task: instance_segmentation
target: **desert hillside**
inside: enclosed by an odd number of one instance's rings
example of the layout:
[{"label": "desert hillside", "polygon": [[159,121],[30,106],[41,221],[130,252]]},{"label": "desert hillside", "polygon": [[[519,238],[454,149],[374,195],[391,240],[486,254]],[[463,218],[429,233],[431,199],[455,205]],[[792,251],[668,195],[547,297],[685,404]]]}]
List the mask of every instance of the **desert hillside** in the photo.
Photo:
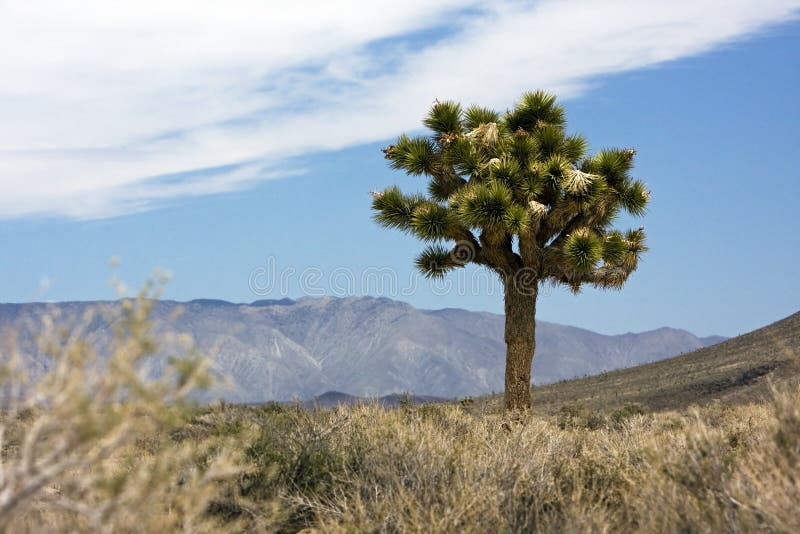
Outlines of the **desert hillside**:
[{"label": "desert hillside", "polygon": [[[757,330],[684,355],[632,368],[606,373],[596,376],[534,388],[534,403],[538,411],[552,413],[565,405],[578,404],[593,408],[609,409],[632,403],[640,404],[648,410],[683,409],[693,404],[701,405],[716,401],[727,403],[741,403],[749,401],[760,401],[769,396],[769,384],[800,380],[800,312]],[[499,398],[490,398],[489,405],[499,403]]]}]

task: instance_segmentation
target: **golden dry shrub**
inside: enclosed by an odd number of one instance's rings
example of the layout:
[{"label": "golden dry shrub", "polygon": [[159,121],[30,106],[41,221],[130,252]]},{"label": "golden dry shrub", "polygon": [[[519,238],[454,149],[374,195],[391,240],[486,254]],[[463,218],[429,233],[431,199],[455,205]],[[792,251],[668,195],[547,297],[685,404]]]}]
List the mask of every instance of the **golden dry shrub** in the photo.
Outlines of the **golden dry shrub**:
[{"label": "golden dry shrub", "polygon": [[[213,530],[219,520],[206,512],[220,491],[220,482],[240,472],[239,455],[226,436],[206,436],[202,439],[177,441],[170,438],[170,433],[185,426],[197,411],[189,399],[192,391],[208,384],[208,362],[191,351],[190,340],[178,337],[169,341],[172,346],[184,346],[186,353],[170,358],[162,375],[153,379],[149,369],[160,344],[149,315],[158,291],[152,283],[136,297],[93,309],[66,328],[64,318],[44,315],[36,329],[40,350],[48,359],[43,371],[28,377],[14,348],[13,335],[7,335],[1,354],[0,401],[0,532],[79,531],[165,532],[179,529],[193,531]],[[112,329],[102,355],[84,327],[96,320],[104,320]]]}]

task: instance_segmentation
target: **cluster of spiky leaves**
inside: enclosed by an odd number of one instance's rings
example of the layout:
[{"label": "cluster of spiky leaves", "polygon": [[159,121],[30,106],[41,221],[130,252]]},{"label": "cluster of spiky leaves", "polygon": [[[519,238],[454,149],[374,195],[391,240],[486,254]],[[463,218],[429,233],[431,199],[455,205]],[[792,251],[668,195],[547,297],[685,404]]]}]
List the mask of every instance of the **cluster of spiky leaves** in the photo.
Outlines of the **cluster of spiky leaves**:
[{"label": "cluster of spiky leaves", "polygon": [[[619,288],[636,267],[641,253],[646,250],[643,228],[622,232],[612,229],[612,223],[622,210],[638,217],[645,212],[650,195],[643,182],[630,178],[635,152],[631,149],[609,149],[587,156],[587,142],[581,135],[567,135],[564,110],[552,95],[539,91],[524,94],[514,109],[502,114],[475,105],[465,109],[456,102],[435,102],[423,123],[433,132],[430,136],[411,137],[404,135],[383,151],[393,168],[428,178],[428,195],[405,195],[395,186],[372,195],[376,221],[385,226],[404,230],[431,244],[417,257],[416,266],[428,277],[439,277],[470,262],[483,265],[506,277],[526,268],[540,280],[564,284],[576,291],[586,282],[600,288]],[[455,242],[455,246],[443,246],[447,242]]]}]

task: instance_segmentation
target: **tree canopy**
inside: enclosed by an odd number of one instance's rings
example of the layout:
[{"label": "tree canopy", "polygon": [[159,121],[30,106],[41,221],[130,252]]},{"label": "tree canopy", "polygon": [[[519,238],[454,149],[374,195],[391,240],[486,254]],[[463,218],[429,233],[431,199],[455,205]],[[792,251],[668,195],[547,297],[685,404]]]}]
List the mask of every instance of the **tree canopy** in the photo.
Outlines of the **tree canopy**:
[{"label": "tree canopy", "polygon": [[423,122],[431,135],[412,137],[403,135],[383,152],[393,168],[428,178],[428,194],[404,194],[396,185],[372,194],[376,221],[381,225],[406,231],[429,244],[416,259],[416,265],[426,277],[441,277],[452,270],[472,262],[494,270],[505,280],[522,276],[537,283],[547,281],[565,285],[577,292],[584,283],[601,288],[621,288],[646,249],[644,228],[621,231],[612,227],[621,211],[640,217],[646,210],[650,194],[644,183],[631,177],[635,150],[626,148],[606,149],[587,155],[588,142],[581,136],[567,133],[565,113],[553,95],[540,91],[525,93],[514,108],[502,114],[480,106],[464,107],[453,101],[435,102]]}]

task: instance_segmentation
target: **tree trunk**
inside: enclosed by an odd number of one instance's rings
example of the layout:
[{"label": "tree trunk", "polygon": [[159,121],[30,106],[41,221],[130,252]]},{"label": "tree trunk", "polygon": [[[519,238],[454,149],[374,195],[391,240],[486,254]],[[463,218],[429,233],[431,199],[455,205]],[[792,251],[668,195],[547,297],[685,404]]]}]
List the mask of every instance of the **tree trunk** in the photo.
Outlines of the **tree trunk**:
[{"label": "tree trunk", "polygon": [[514,280],[507,280],[505,284],[505,340],[507,347],[505,378],[505,410],[510,411],[523,411],[530,410],[532,405],[531,388],[531,369],[535,348],[535,319],[538,281],[521,286]]}]

